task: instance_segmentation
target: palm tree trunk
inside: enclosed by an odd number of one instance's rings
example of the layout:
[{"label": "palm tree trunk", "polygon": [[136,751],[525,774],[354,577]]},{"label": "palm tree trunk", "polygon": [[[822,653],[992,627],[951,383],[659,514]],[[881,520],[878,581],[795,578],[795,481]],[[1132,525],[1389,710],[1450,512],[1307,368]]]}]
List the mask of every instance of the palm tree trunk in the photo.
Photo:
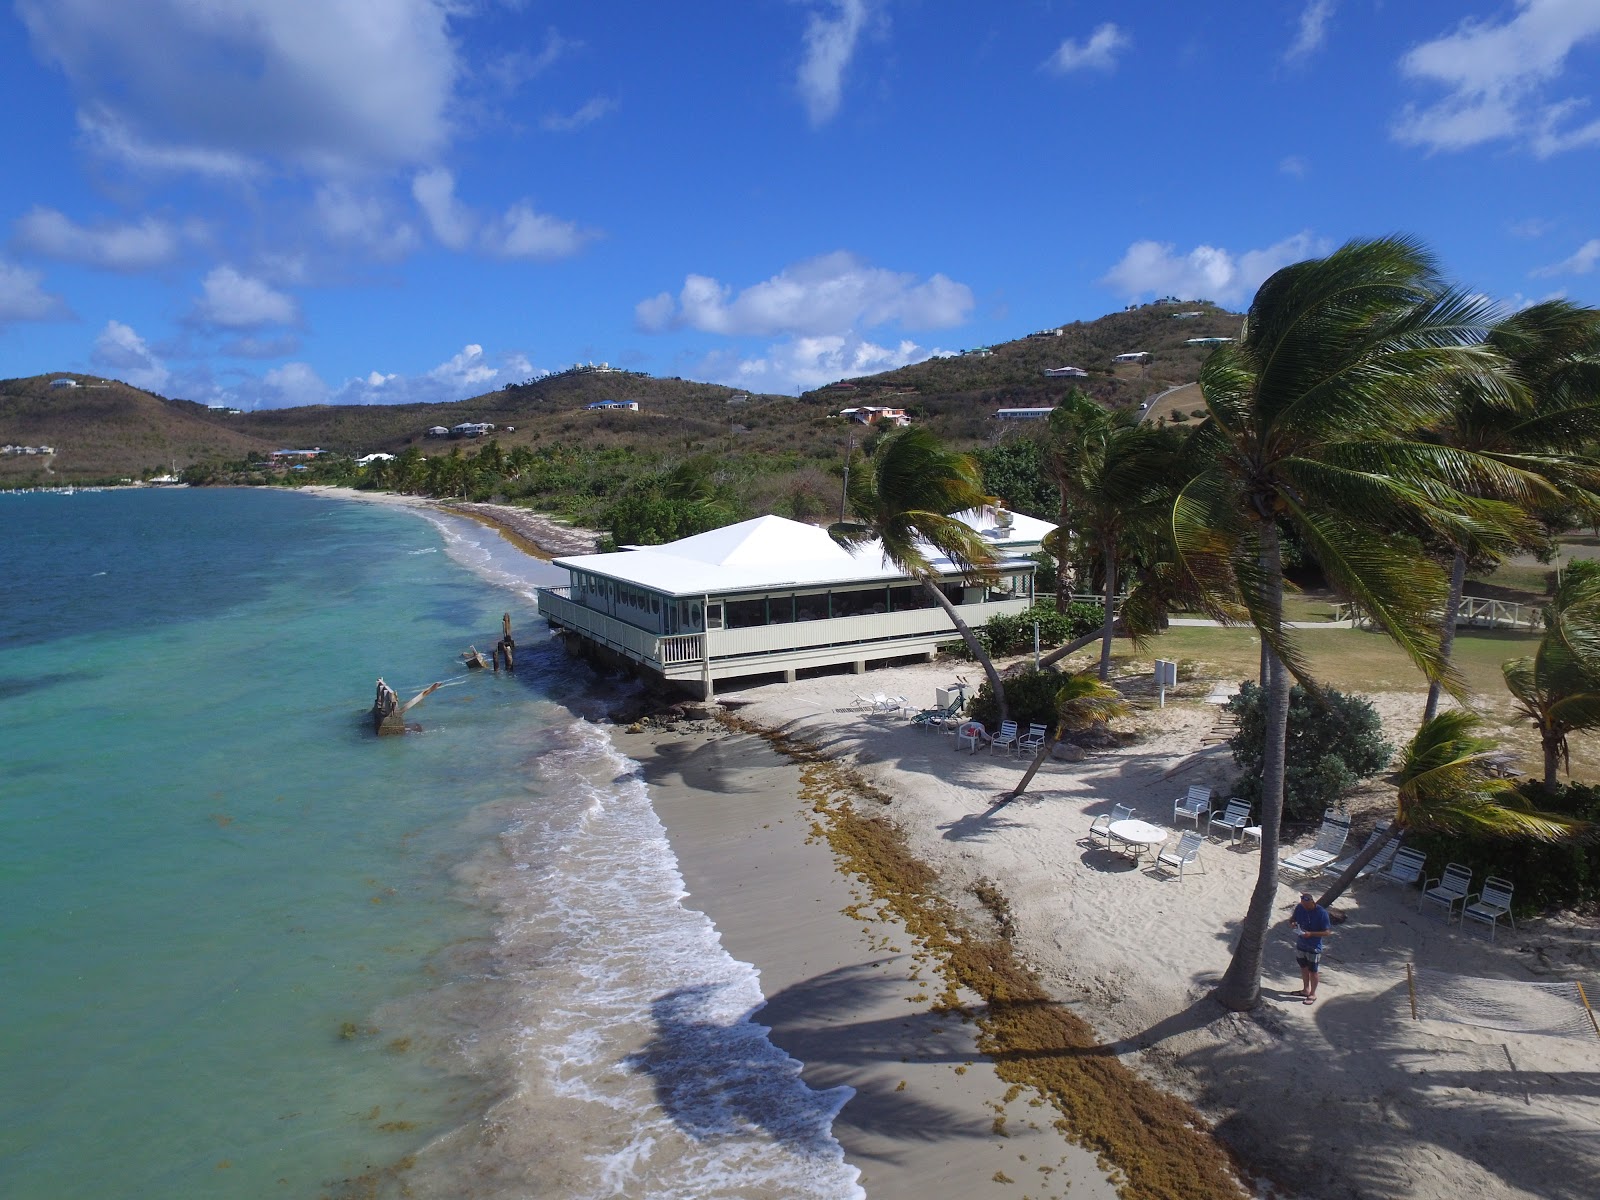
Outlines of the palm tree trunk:
[{"label": "palm tree trunk", "polygon": [[1002,679],[989,654],[972,630],[960,616],[955,606],[932,578],[922,575],[921,580],[924,587],[946,612],[973,657],[979,661],[985,672],[995,698],[1001,721],[1008,719],[1009,713]]},{"label": "palm tree trunk", "polygon": [[1103,546],[1106,572],[1103,628],[1101,635],[1103,640],[1098,675],[1100,682],[1108,682],[1115,621],[1114,602],[1116,593],[1117,565],[1115,544],[1108,539]]},{"label": "palm tree trunk", "polygon": [[1542,737],[1542,744],[1544,759],[1544,787],[1547,792],[1554,792],[1558,785],[1558,772],[1562,755],[1561,746],[1559,738]]},{"label": "palm tree trunk", "polygon": [[[1266,650],[1267,668],[1265,735],[1260,823],[1262,831],[1258,875],[1232,958],[1213,996],[1231,1011],[1247,1011],[1259,1004],[1261,971],[1265,942],[1276,902],[1278,853],[1284,797],[1287,722],[1289,710],[1290,674],[1269,646]],[[1283,589],[1280,548],[1276,526],[1269,520],[1262,525],[1262,566],[1273,592],[1269,599],[1269,620],[1281,628]]]},{"label": "palm tree trunk", "polygon": [[1363,846],[1345,870],[1334,882],[1317,902],[1321,907],[1327,907],[1334,903],[1351,885],[1359,875],[1360,871],[1390,843],[1404,832],[1404,828],[1397,823],[1391,826],[1388,836]]},{"label": "palm tree trunk", "polygon": [[[1450,663],[1456,632],[1456,621],[1463,595],[1467,558],[1464,549],[1456,547],[1445,611],[1440,630],[1440,648],[1442,661],[1446,664]],[[1424,722],[1431,720],[1437,713],[1442,687],[1440,680],[1432,680],[1430,685],[1423,717]]]},{"label": "palm tree trunk", "polygon": [[1057,648],[1040,659],[1038,666],[1040,670],[1048,669],[1069,655],[1088,646],[1103,637],[1103,631],[1096,631],[1072,640]]},{"label": "palm tree trunk", "polygon": [[1006,797],[1007,801],[1014,800],[1024,793],[1042,765],[1050,756],[1061,739],[1062,731],[1060,724],[1058,723],[1013,791]]}]

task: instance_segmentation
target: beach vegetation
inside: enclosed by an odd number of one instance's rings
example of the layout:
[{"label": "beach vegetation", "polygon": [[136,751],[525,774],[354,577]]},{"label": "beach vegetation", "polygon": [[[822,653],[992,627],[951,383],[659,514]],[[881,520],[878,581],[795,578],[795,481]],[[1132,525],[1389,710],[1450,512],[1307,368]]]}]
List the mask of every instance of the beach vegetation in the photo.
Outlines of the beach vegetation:
[{"label": "beach vegetation", "polygon": [[[1382,721],[1373,705],[1363,697],[1325,687],[1314,693],[1297,685],[1290,690],[1286,740],[1283,817],[1290,820],[1312,821],[1342,801],[1360,782],[1381,772],[1390,762],[1395,747],[1384,739]],[[1257,806],[1261,800],[1267,717],[1266,693],[1255,682],[1246,680],[1225,707],[1238,721],[1238,730],[1228,742],[1241,774],[1232,786],[1232,794]]]},{"label": "beach vegetation", "polygon": [[985,623],[979,634],[992,654],[1001,656],[1023,654],[1033,649],[1036,624],[1041,648],[1054,648],[1101,627],[1103,623],[1103,605],[1085,601],[1075,601],[1060,610],[1050,605],[1036,604],[1020,614],[998,614]]},{"label": "beach vegetation", "polygon": [[[1024,727],[1032,723],[1051,724],[1055,721],[1057,710],[1056,696],[1061,687],[1064,676],[1058,671],[1048,669],[1039,671],[1029,670],[1010,676],[1007,681],[1006,693],[1009,704],[1009,717]],[[991,687],[985,680],[968,703],[967,717],[990,728],[997,728],[1002,718]]]},{"label": "beach vegetation", "polygon": [[1348,243],[1324,258],[1294,264],[1275,273],[1256,292],[1237,342],[1219,347],[1204,361],[1199,381],[1208,416],[1186,442],[1192,472],[1173,508],[1174,539],[1183,567],[1200,586],[1209,612],[1229,619],[1242,611],[1261,639],[1265,734],[1261,762],[1261,866],[1230,963],[1214,996],[1236,1012],[1256,1007],[1267,930],[1275,912],[1291,680],[1314,687],[1299,639],[1284,618],[1283,530],[1292,529],[1331,587],[1357,604],[1401,647],[1423,675],[1459,692],[1462,684],[1439,653],[1437,613],[1447,590],[1443,571],[1395,537],[1445,533],[1484,544],[1511,537],[1503,528],[1504,507],[1454,487],[1458,480],[1488,481],[1480,491],[1497,494],[1513,473],[1480,454],[1401,439],[1447,416],[1451,398],[1466,379],[1485,396],[1510,397],[1521,388],[1499,353],[1483,343],[1494,314],[1486,299],[1445,285],[1431,255],[1412,239],[1391,237]]},{"label": "beach vegetation", "polygon": [[1060,677],[1054,700],[1055,711],[1050,722],[1051,731],[1018,783],[1005,799],[1012,800],[1024,794],[1042,765],[1053,754],[1058,743],[1072,733],[1108,723],[1112,719],[1128,715],[1132,710],[1117,690],[1099,679],[1092,669]]},{"label": "beach vegetation", "polygon": [[1600,575],[1585,571],[1567,573],[1543,614],[1544,630],[1534,654],[1503,663],[1503,677],[1519,716],[1537,730],[1543,755],[1543,778],[1546,789],[1555,789],[1559,769],[1564,766],[1570,771],[1570,737],[1573,733],[1600,730]]}]

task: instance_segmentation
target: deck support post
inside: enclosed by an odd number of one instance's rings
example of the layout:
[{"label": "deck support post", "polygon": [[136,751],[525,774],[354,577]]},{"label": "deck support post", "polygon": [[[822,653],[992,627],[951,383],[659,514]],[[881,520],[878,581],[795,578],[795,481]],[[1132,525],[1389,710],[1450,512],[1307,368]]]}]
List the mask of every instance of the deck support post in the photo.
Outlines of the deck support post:
[{"label": "deck support post", "polygon": [[867,669],[865,660],[858,660],[852,663],[852,673],[858,675],[865,674]]}]

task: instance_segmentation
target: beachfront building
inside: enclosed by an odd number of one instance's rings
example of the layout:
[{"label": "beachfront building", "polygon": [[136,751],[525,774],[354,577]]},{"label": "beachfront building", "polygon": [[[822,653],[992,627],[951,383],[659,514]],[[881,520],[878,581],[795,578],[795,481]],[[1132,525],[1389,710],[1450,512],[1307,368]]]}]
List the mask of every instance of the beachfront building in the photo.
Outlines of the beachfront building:
[{"label": "beachfront building", "polygon": [[[717,680],[777,674],[792,682],[798,671],[846,666],[863,673],[871,663],[910,658],[932,659],[938,647],[959,638],[946,612],[920,585],[886,561],[877,542],[847,550],[821,528],[769,515],[661,545],[611,553],[556,558],[555,565],[568,570],[568,585],[538,589],[538,610],[572,650],[712,698]],[[997,584],[970,583],[938,552],[926,550],[943,590],[973,627],[995,615],[1020,613],[1032,604],[1035,564],[1031,558],[1054,525],[1018,514],[986,508],[958,515],[996,548],[1000,577]]]}]

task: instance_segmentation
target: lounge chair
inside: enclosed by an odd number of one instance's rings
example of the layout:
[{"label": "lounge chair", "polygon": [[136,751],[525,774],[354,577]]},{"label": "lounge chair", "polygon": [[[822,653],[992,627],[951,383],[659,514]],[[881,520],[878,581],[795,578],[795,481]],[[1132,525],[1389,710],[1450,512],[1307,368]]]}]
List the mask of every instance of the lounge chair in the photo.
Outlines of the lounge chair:
[{"label": "lounge chair", "polygon": [[1414,886],[1422,879],[1426,858],[1421,852],[1407,848],[1399,848],[1394,855],[1390,863],[1384,867],[1372,872],[1371,877],[1379,882],[1392,882],[1407,886]]},{"label": "lounge chair", "polygon": [[1009,719],[1001,723],[1000,730],[990,738],[991,756],[1002,748],[1009,754],[1014,752],[1018,738],[1018,723]]},{"label": "lounge chair", "polygon": [[958,718],[963,702],[955,698],[942,707],[935,707],[919,711],[911,717],[912,726],[923,729],[941,729],[951,718]]},{"label": "lounge chair", "polygon": [[1103,838],[1107,849],[1111,848],[1110,824],[1132,818],[1134,811],[1133,806],[1115,805],[1109,813],[1103,813],[1093,819],[1089,829],[1088,840],[1093,847],[1097,835]]},{"label": "lounge chair", "polygon": [[1238,842],[1244,828],[1250,824],[1251,814],[1251,804],[1238,798],[1229,798],[1224,811],[1220,813],[1213,811],[1208,818],[1208,836],[1215,836],[1218,826],[1228,832],[1232,841]]},{"label": "lounge chair", "polygon": [[1506,917],[1511,926],[1515,930],[1514,918],[1511,912],[1513,884],[1504,878],[1490,876],[1486,880],[1483,888],[1475,900],[1469,896],[1463,906],[1461,917],[1462,925],[1469,918],[1489,925],[1491,942],[1493,940],[1497,921],[1502,916]]},{"label": "lounge chair", "polygon": [[1034,752],[1040,749],[1048,738],[1048,729],[1046,725],[1031,722],[1027,734],[1021,737],[1018,742],[1019,750],[1025,752]]},{"label": "lounge chair", "polygon": [[1156,857],[1156,866],[1176,870],[1180,883],[1185,867],[1199,867],[1199,852],[1203,838],[1197,830],[1182,834],[1176,847],[1171,850],[1163,850]]},{"label": "lounge chair", "polygon": [[1386,867],[1393,858],[1399,846],[1399,838],[1389,839],[1390,822],[1386,820],[1379,823],[1359,850],[1324,865],[1321,869],[1322,874],[1338,877],[1344,873],[1359,855],[1369,847],[1383,839],[1388,839],[1384,845],[1361,869],[1356,878],[1364,878]]},{"label": "lounge chair", "polygon": [[1471,887],[1471,870],[1459,863],[1449,863],[1440,877],[1426,881],[1419,904],[1419,911],[1428,903],[1443,905],[1446,909],[1446,920],[1453,916],[1455,905],[1466,901]]},{"label": "lounge chair", "polygon": [[1210,788],[1197,785],[1189,786],[1185,796],[1174,799],[1174,824],[1180,819],[1188,819],[1193,821],[1198,832],[1201,817],[1207,816],[1210,810]]},{"label": "lounge chair", "polygon": [[1311,875],[1319,871],[1338,856],[1348,836],[1351,818],[1347,815],[1332,814],[1325,816],[1316,840],[1312,846],[1280,860],[1279,869],[1292,875]]}]

